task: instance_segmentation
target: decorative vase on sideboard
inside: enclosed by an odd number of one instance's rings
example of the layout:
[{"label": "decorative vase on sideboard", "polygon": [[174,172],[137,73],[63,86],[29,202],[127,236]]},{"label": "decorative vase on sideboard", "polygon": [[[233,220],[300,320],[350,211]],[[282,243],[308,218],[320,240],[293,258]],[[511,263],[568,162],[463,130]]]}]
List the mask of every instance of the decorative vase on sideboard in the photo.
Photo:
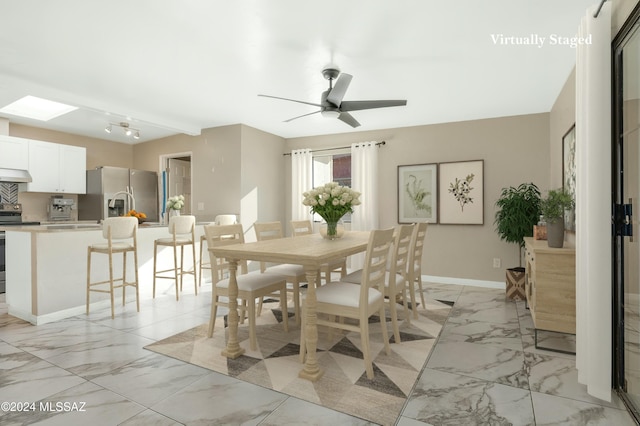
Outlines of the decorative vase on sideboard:
[{"label": "decorative vase on sideboard", "polygon": [[548,246],[554,248],[562,248],[564,243],[564,218],[560,218],[553,221],[547,220],[547,238]]}]

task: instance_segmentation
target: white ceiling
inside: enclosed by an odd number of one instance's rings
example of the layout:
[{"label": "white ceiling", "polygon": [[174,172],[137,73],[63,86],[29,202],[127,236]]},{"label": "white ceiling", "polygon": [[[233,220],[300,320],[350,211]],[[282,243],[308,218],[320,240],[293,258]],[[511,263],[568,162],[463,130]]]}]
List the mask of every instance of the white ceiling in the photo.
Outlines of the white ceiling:
[{"label": "white ceiling", "polygon": [[[363,125],[355,131],[410,126],[549,111],[575,63],[575,49],[565,45],[550,45],[550,36],[573,37],[586,8],[598,0],[326,0],[317,2],[294,0],[135,0],[88,1],[84,0],[24,0],[3,2],[0,17],[0,107],[29,94],[77,106],[81,109],[45,123],[1,114],[12,122],[127,143],[141,142],[178,133],[198,134],[200,129],[242,123],[286,138],[354,131],[343,122],[316,114],[284,124],[283,120],[314,111],[314,106],[259,97],[259,93],[316,103],[328,85],[320,71],[331,62],[354,78],[343,100],[407,99],[407,106],[351,113]],[[498,35],[523,37],[534,35],[547,38],[544,47],[495,44]],[[129,139],[117,130],[108,136],[103,129],[110,122],[128,121],[142,132],[140,141]]]}]

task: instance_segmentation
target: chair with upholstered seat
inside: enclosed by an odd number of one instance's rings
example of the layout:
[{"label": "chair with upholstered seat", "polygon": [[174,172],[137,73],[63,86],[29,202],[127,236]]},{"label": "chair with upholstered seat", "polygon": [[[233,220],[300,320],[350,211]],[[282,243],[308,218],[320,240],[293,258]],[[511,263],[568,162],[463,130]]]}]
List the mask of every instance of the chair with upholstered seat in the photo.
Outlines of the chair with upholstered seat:
[{"label": "chair with upholstered seat", "polygon": [[[342,279],[347,273],[346,257],[321,266],[320,271],[322,277],[324,278],[324,282],[327,283],[331,281],[331,272],[339,272]],[[297,236],[311,234],[313,233],[313,226],[310,220],[302,220],[300,221],[291,221],[292,233],[293,237]],[[320,281],[316,281],[316,286],[320,285]]]},{"label": "chair with upholstered seat", "polygon": [[[296,324],[300,324],[300,283],[308,281],[307,280],[303,265],[289,264],[279,264],[267,266],[265,262],[260,262],[260,269],[262,273],[271,273],[285,276],[287,283],[292,285],[287,287],[288,291],[292,293],[294,304],[294,309]],[[254,228],[257,240],[260,241],[279,238],[283,238],[282,224],[278,221],[272,222],[258,222],[254,223]],[[259,313],[263,303],[259,304]]]},{"label": "chair with upholstered seat", "polygon": [[[407,265],[413,232],[415,225],[402,225],[396,230],[389,264],[385,277],[385,283],[384,292],[385,298],[388,302],[394,333],[395,342],[400,343],[400,339],[397,310],[396,297],[401,297],[405,313],[405,319],[410,323],[410,316],[406,299],[405,301],[407,278]],[[362,281],[363,270],[358,270],[347,275],[341,280],[345,282],[358,283]]]},{"label": "chair with upholstered seat", "polygon": [[[376,313],[380,316],[380,324],[386,355],[390,354],[390,348],[387,328],[386,324],[384,303],[385,271],[393,238],[393,228],[386,230],[376,230],[371,232],[366,253],[364,266],[361,276],[363,281],[359,284],[344,282],[331,282],[318,288],[316,292],[316,311],[318,315],[317,324],[323,326],[349,331],[355,331],[361,333],[361,345],[367,376],[370,380],[374,377],[369,341],[369,318]],[[300,357],[303,362],[306,346],[305,337],[306,313],[305,313],[301,330],[300,349]],[[344,318],[354,320],[356,324],[351,321],[343,321]],[[341,318],[341,321],[335,321],[336,316]],[[306,310],[306,304],[302,310]]]},{"label": "chair with upholstered seat", "polygon": [[[94,244],[88,247],[87,266],[86,309],[86,314],[89,314],[90,292],[110,293],[111,309],[111,317],[114,318],[114,289],[122,287],[122,302],[124,307],[126,296],[126,287],[135,287],[137,312],[140,310],[139,299],[137,241],[138,219],[134,217],[111,217],[104,220],[102,232],[106,242]],[[109,280],[91,282],[91,276],[92,254],[104,254],[108,255],[109,271]],[[114,271],[113,258],[116,253],[121,253],[123,258],[123,265],[122,278],[114,278]],[[127,253],[133,253],[135,281],[127,282]],[[109,283],[109,289],[95,288]]]},{"label": "chair with upholstered seat", "polygon": [[[286,277],[273,274],[266,274],[256,271],[247,274],[247,261],[241,261],[236,276],[238,288],[238,298],[244,302],[238,306],[242,310],[248,310],[249,324],[250,348],[255,351],[257,347],[256,328],[256,298],[261,298],[275,292],[280,292],[283,313],[282,318],[285,332],[288,332],[288,321],[286,297]],[[220,264],[210,249],[216,247],[233,244],[244,244],[244,235],[241,223],[234,225],[206,225],[204,228],[207,241],[212,269],[212,305],[208,332],[208,336],[212,337],[214,330],[218,306],[228,307],[228,303],[220,300],[220,296],[229,297],[229,278],[219,279],[219,274],[217,270]]]},{"label": "chair with upholstered seat", "polygon": [[[202,256],[205,252],[206,240],[206,236],[203,234],[200,239],[200,252],[199,254],[200,264],[198,281],[200,286],[202,282],[203,269],[207,269],[211,270],[211,266],[209,262],[209,255]],[[237,223],[237,219],[235,214],[224,214],[222,215],[217,215],[214,220],[214,224],[219,225],[228,225]],[[223,279],[225,268],[218,268],[220,275],[219,279]]]},{"label": "chair with upholstered seat", "polygon": [[412,239],[407,265],[408,267],[408,274],[407,278],[409,295],[411,299],[411,307],[414,318],[418,318],[417,306],[415,293],[416,291],[416,283],[418,287],[423,308],[426,309],[424,293],[422,282],[422,272],[421,265],[425,239],[428,226],[427,222],[416,223]]},{"label": "chair with upholstered seat", "polygon": [[[155,299],[156,287],[156,279],[170,279],[175,280],[176,292],[176,300],[179,300],[179,291],[182,291],[184,274],[193,275],[195,292],[197,296],[198,284],[196,270],[195,233],[195,216],[191,215],[184,215],[180,216],[172,216],[169,221],[168,229],[171,236],[169,237],[156,239],[154,242],[153,281],[153,296]],[[173,250],[173,268],[160,270],[157,269],[157,263],[158,247],[171,247]],[[185,271],[184,266],[184,247],[190,245],[192,249],[193,269]],[[180,262],[178,265],[178,248],[180,248]],[[165,274],[169,272],[173,274],[170,276]]]}]

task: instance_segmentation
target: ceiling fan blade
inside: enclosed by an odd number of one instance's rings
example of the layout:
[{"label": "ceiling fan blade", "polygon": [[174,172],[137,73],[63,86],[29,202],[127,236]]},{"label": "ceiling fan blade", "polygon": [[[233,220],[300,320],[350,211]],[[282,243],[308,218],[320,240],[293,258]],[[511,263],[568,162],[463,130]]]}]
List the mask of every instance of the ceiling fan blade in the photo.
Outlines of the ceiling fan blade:
[{"label": "ceiling fan blade", "polygon": [[405,100],[371,100],[367,101],[345,101],[341,103],[340,108],[341,111],[352,111],[370,109],[390,107],[399,106],[405,106],[408,102]]},{"label": "ceiling fan blade", "polygon": [[334,86],[330,92],[327,97],[327,101],[328,101],[337,106],[340,106],[343,98],[348,88],[353,77],[349,74],[343,73],[338,76],[338,78]]},{"label": "ceiling fan blade", "polygon": [[265,97],[277,99],[299,103],[310,105],[314,106],[321,107],[321,105],[316,103],[313,103],[302,101],[291,99],[273,96],[270,95],[258,94],[258,96],[263,97]]},{"label": "ceiling fan blade", "polygon": [[314,114],[322,112],[319,110],[317,111],[316,111],[302,115],[285,120],[283,121],[285,122],[289,122],[294,120],[300,118]]},{"label": "ceiling fan blade", "polygon": [[344,122],[354,128],[358,127],[361,125],[360,124],[352,115],[347,112],[341,112],[339,116],[338,115],[338,119]]}]

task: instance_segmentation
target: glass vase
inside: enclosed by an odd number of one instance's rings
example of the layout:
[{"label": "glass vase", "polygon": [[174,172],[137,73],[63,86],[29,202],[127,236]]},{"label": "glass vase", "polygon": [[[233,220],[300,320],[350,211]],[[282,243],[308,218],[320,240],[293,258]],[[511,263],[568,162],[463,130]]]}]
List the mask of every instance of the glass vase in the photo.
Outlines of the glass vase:
[{"label": "glass vase", "polygon": [[344,225],[342,219],[337,221],[326,221],[321,223],[320,226],[319,231],[322,237],[326,239],[332,240],[337,239],[342,237],[344,233]]}]

